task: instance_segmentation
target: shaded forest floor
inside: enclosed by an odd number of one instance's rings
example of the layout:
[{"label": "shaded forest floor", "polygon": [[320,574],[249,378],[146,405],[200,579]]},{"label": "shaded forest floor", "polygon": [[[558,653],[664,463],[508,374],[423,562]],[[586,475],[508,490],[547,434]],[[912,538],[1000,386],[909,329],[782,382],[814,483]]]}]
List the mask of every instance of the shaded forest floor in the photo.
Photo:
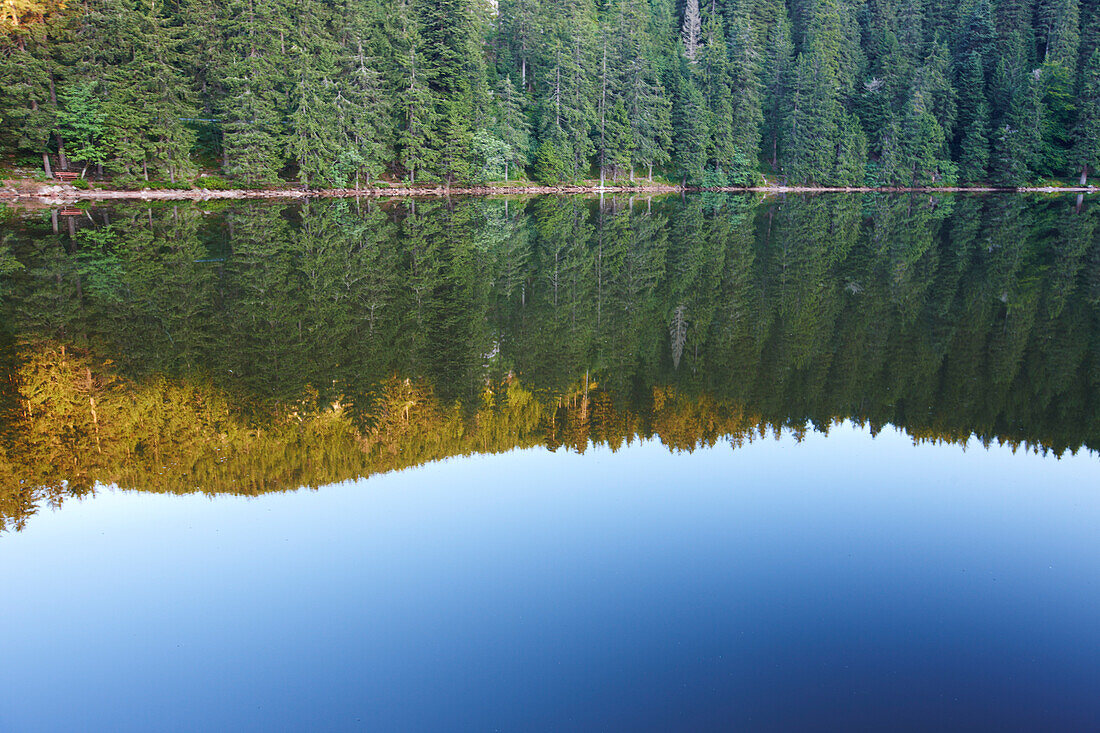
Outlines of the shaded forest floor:
[{"label": "shaded forest floor", "polygon": [[651,183],[629,186],[567,185],[552,186],[538,185],[493,185],[450,187],[365,187],[357,189],[310,189],[294,186],[266,189],[209,190],[205,189],[175,190],[130,190],[103,188],[80,189],[65,183],[19,179],[4,181],[0,189],[0,202],[52,205],[81,201],[132,200],[166,201],[179,200],[287,199],[371,197],[436,197],[482,195],[603,194],[659,194],[700,192],[761,193],[767,194],[836,192],[859,193],[951,193],[960,192],[983,193],[1006,192],[1045,193],[1090,193],[1099,190],[1094,187],[1061,186],[1011,187],[973,186],[943,187],[828,187],[771,185],[765,186],[705,188]]}]

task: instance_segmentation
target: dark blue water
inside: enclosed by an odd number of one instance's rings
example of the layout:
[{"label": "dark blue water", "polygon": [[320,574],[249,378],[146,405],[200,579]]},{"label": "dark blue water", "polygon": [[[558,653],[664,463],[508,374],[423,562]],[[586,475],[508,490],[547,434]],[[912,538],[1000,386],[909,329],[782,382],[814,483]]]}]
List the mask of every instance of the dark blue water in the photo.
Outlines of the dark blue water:
[{"label": "dark blue water", "polygon": [[580,454],[532,449],[491,457],[459,458],[358,482],[256,498],[157,495],[106,490],[35,517],[23,531],[1,537],[0,731],[299,730],[449,731],[681,730],[1091,730],[1100,722],[1100,463],[1094,455],[1046,457],[998,448],[920,445],[889,429],[873,439],[864,429],[846,426],[821,434],[676,454],[653,442]]}]

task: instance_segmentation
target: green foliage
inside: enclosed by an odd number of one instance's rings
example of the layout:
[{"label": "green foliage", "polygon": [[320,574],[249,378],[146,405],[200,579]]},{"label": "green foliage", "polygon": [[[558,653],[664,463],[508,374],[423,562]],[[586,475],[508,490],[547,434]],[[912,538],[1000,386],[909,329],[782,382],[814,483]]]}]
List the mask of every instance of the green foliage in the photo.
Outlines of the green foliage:
[{"label": "green foliage", "polygon": [[535,179],[541,183],[551,185],[571,179],[571,164],[560,153],[557,147],[549,141],[543,141],[535,153],[533,164]]},{"label": "green foliage", "polygon": [[161,181],[154,180],[150,181],[142,181],[139,187],[152,190],[192,190],[192,183],[185,181]]},{"label": "green foliage", "polygon": [[106,162],[109,143],[105,116],[96,97],[93,83],[85,82],[74,87],[61,95],[62,106],[57,116],[58,127],[67,144],[67,151],[70,158],[86,165],[101,165]]},{"label": "green foliage", "polygon": [[477,181],[487,181],[502,180],[506,178],[509,163],[513,158],[513,153],[510,146],[487,130],[481,129],[473,137],[473,150],[478,171],[476,177]]},{"label": "green foliage", "polygon": [[1095,170],[1100,164],[1100,47],[1092,53],[1084,67],[1081,93],[1078,104],[1080,113],[1074,133],[1075,137],[1073,153],[1074,161],[1081,171],[1080,178],[1082,185],[1086,182],[1089,169]]},{"label": "green foliage", "polygon": [[195,181],[195,187],[212,191],[231,190],[241,187],[239,185],[218,176],[208,175],[198,177]]},{"label": "green foliage", "polygon": [[513,84],[510,77],[506,76],[502,79],[496,99],[497,104],[494,132],[507,149],[505,161],[505,178],[510,178],[513,173],[522,176],[532,151],[531,125],[524,110],[525,101]]},{"label": "green foliage", "polygon": [[678,91],[673,108],[673,130],[674,148],[673,165],[683,182],[693,183],[701,180],[704,173],[707,157],[708,131],[706,103],[702,93],[686,72],[679,79]]},{"label": "green foliage", "polygon": [[23,265],[15,256],[5,236],[4,239],[0,239],[0,302],[2,302],[6,292],[5,281],[6,278],[24,269]]},{"label": "green foliage", "polygon": [[[152,179],[181,181],[213,166],[247,186],[264,188],[295,177],[303,186],[340,187],[372,184],[381,176],[453,183],[483,178],[524,176],[537,157],[542,180],[580,180],[597,172],[619,178],[658,173],[683,181],[714,180],[720,169],[729,181],[754,182],[761,161],[790,184],[844,185],[861,182],[870,162],[876,179],[892,185],[946,181],[953,167],[963,182],[1021,182],[1080,173],[1094,111],[1088,108],[1089,63],[1100,42],[1100,14],[1076,0],[1003,0],[860,2],[853,0],[751,0],[675,3],[646,0],[432,0],[295,0],[181,0],[175,3],[90,0],[33,11],[34,22],[0,35],[0,152],[46,172],[75,165],[128,187]],[[506,145],[503,175],[498,170],[501,151],[486,135]]]}]

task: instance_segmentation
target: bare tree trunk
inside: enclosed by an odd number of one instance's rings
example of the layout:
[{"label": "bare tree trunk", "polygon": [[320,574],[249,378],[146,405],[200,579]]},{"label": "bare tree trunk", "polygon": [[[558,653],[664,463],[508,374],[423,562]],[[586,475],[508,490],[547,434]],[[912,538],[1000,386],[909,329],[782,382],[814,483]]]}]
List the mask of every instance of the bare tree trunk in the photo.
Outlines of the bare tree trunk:
[{"label": "bare tree trunk", "polygon": [[51,178],[53,177],[53,174],[50,161],[49,156],[47,152],[43,152],[42,155],[44,171],[47,176]]},{"label": "bare tree trunk", "polygon": [[1079,183],[1080,186],[1083,186],[1087,185],[1088,164],[1087,163],[1082,166]]},{"label": "bare tree trunk", "polygon": [[605,125],[606,111],[607,67],[607,42],[605,33],[604,40],[601,73],[600,123],[600,187],[604,189],[605,181],[606,143],[606,129]]}]

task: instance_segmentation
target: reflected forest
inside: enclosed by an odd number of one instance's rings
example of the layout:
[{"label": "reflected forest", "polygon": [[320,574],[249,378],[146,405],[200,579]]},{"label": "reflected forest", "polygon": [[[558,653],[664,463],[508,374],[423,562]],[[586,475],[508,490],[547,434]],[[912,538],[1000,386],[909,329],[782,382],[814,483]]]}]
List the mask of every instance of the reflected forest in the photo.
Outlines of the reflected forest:
[{"label": "reflected forest", "polygon": [[1072,198],[1010,195],[819,195],[782,198],[707,194],[687,197],[558,197],[380,201],[322,200],[304,205],[252,202],[116,206],[0,213],[0,529],[17,530],[38,510],[111,484],[144,491],[257,494],[322,485],[446,458],[536,446],[577,451],[653,439],[676,451],[818,430],[849,420],[877,431],[892,425],[919,441],[943,441],[978,447],[997,443],[1055,454],[1100,448],[1100,248],[1097,204]]}]

